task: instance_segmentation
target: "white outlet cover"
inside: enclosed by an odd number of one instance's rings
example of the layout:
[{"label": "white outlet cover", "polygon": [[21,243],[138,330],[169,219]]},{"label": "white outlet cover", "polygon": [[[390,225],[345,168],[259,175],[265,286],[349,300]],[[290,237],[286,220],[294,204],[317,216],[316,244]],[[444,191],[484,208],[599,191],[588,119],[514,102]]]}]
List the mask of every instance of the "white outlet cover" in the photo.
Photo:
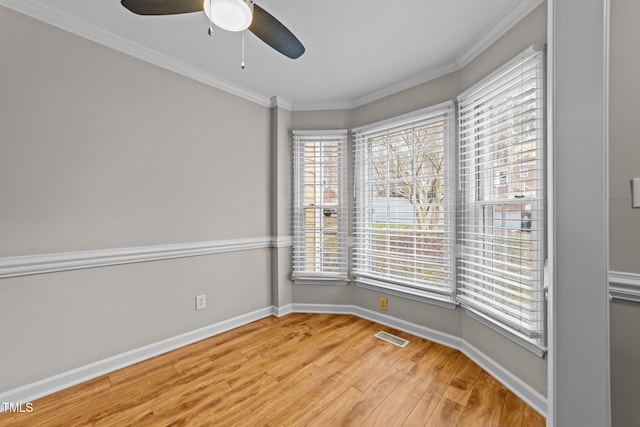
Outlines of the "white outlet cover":
[{"label": "white outlet cover", "polygon": [[202,295],[200,295],[196,296],[196,310],[201,310],[205,308],[206,308],[206,295],[204,294]]},{"label": "white outlet cover", "polygon": [[640,208],[640,178],[633,178],[632,181],[632,207],[635,208]]}]

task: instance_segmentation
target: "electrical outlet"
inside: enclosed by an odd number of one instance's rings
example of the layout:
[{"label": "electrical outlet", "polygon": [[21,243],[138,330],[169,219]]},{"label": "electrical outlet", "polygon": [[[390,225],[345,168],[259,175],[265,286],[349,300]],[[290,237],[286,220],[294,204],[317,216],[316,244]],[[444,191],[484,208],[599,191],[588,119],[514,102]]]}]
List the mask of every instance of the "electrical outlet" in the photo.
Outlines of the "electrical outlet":
[{"label": "electrical outlet", "polygon": [[388,303],[387,298],[383,297],[379,297],[378,300],[379,305],[379,309],[383,311],[387,311]]},{"label": "electrical outlet", "polygon": [[201,310],[206,308],[206,294],[202,294],[195,297],[196,302],[196,306],[195,309],[197,310]]}]

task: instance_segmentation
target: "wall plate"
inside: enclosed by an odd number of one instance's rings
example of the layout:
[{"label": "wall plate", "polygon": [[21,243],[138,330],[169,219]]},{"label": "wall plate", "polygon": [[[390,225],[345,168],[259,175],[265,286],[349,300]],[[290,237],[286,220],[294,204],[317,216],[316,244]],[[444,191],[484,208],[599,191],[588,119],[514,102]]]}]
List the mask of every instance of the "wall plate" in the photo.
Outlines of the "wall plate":
[{"label": "wall plate", "polygon": [[198,311],[206,308],[206,294],[204,294],[196,296],[195,301],[196,299],[196,310]]}]

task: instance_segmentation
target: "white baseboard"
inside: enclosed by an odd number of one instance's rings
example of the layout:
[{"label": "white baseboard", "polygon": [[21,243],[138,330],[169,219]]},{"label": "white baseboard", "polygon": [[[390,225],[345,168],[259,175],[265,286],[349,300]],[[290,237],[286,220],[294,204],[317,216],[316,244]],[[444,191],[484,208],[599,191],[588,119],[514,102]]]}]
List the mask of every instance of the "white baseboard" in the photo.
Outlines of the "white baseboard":
[{"label": "white baseboard", "polygon": [[[226,320],[145,346],[101,360],[10,390],[0,393],[0,402],[30,402],[42,397],[120,369],[210,337],[266,317],[271,316],[274,312],[274,307],[270,306]],[[3,412],[3,405],[0,405],[0,412]]]},{"label": "white baseboard", "polygon": [[306,304],[294,303],[292,306],[292,311],[298,313],[317,313],[340,314],[355,314],[354,309],[355,311],[356,306],[351,305],[329,304]]},{"label": "white baseboard", "polygon": [[273,315],[277,317],[282,317],[289,314],[293,312],[292,307],[294,306],[291,304],[287,304],[289,305],[281,306],[282,307],[277,306],[273,306]]},{"label": "white baseboard", "polygon": [[461,338],[377,312],[352,305],[299,304],[293,304],[293,312],[316,313],[350,314],[406,332],[411,334],[446,346],[460,351],[468,357],[544,417],[547,418],[547,398],[507,370],[491,358]]}]

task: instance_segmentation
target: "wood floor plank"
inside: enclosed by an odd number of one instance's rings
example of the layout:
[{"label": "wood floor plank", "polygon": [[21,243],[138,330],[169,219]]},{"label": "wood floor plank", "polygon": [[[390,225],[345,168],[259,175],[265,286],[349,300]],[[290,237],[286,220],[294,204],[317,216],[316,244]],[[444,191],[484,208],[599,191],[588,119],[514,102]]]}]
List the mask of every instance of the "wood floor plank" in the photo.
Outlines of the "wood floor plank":
[{"label": "wood floor plank", "polygon": [[425,392],[421,397],[408,416],[402,423],[402,427],[424,427],[435,411],[442,397],[430,392]]},{"label": "wood floor plank", "polygon": [[281,391],[276,380],[266,374],[262,374],[257,377],[249,380],[242,384],[242,389],[228,393],[222,401],[199,410],[193,421],[193,425],[200,425],[206,422],[212,423],[216,425],[234,425],[230,420],[234,412],[241,410],[245,404],[251,407],[256,407],[264,396],[270,395],[274,395]]},{"label": "wood floor plank", "polygon": [[458,366],[444,393],[444,397],[460,404],[465,407],[472,391],[472,387],[483,371],[479,366],[469,359],[465,357]]},{"label": "wood floor plank", "polygon": [[169,416],[175,416],[181,411],[190,411],[198,407],[209,403],[225,396],[233,390],[225,380],[220,381],[214,374],[210,374],[209,378],[205,378],[183,382],[162,393],[157,401],[152,403],[151,408],[155,414]]},{"label": "wood floor plank", "polygon": [[438,349],[440,351],[441,357],[434,361],[430,375],[432,380],[428,391],[443,396],[445,393],[449,384],[460,364],[467,358],[458,351],[440,345]]},{"label": "wood floor plank", "polygon": [[144,388],[149,385],[161,386],[171,379],[181,375],[175,368],[173,364],[164,362],[158,358],[154,358],[149,360],[132,365],[129,370],[121,370],[110,373],[108,377],[113,389],[116,390],[120,388],[142,387]]},{"label": "wood floor plank", "polygon": [[[407,419],[424,396],[433,379],[430,375],[433,361],[438,359],[438,348],[425,340],[416,340],[414,348],[419,349],[408,359],[415,363],[413,367],[396,387],[375,410],[366,421],[366,425],[397,426],[404,425]],[[428,418],[422,418],[423,421]]]},{"label": "wood floor plank", "polygon": [[350,425],[348,418],[354,409],[354,405],[353,402],[357,402],[361,400],[363,393],[354,387],[350,387],[336,399],[333,404],[329,405],[320,413],[309,422],[308,426],[311,427],[342,426]]},{"label": "wood floor plank", "polygon": [[511,392],[507,390],[506,395],[503,401],[502,409],[500,419],[499,426],[504,427],[521,426],[523,422],[524,410],[524,403]]},{"label": "wood floor plank", "polygon": [[506,389],[491,377],[483,370],[473,385],[463,413],[460,420],[458,427],[494,427],[499,425],[501,414],[504,399],[506,395]]},{"label": "wood floor plank", "polygon": [[[345,425],[354,426],[367,425],[385,425],[383,424],[369,424],[368,422],[371,416],[379,405],[384,401],[403,380],[409,371],[414,367],[415,363],[403,358],[398,358],[394,364],[386,367],[387,368],[362,394],[357,400],[352,401],[348,411],[343,414],[338,425]],[[317,419],[322,419],[323,413]]]},{"label": "wood floor plank", "polygon": [[[314,400],[319,390],[324,390],[326,382],[330,381],[338,375],[345,365],[344,363],[334,363],[323,367],[319,367],[312,364],[308,364],[299,369],[294,373],[279,381],[280,386],[283,390],[283,392],[270,396],[268,402],[262,403],[258,409],[247,410],[247,420],[254,420],[261,423],[264,420],[271,420],[280,411],[287,412],[289,407],[296,406],[303,408],[307,406],[309,401]],[[293,396],[286,390],[295,390],[296,394]]]},{"label": "wood floor plank", "polygon": [[320,415],[324,410],[335,402],[345,391],[351,387],[347,382],[347,378],[342,374],[336,374],[322,382],[319,388],[308,392],[293,405],[281,408],[268,422],[268,426],[288,426],[307,425]]},{"label": "wood floor plank", "polygon": [[[269,317],[86,382],[35,401],[33,413],[0,413],[0,426],[161,426],[299,426],[303,425],[392,426],[510,426],[544,426],[544,419],[459,351],[350,315],[312,314],[291,314],[281,318]],[[407,347],[400,348],[374,337],[380,329],[411,341]]]},{"label": "wood floor plank", "polygon": [[433,427],[453,426],[457,426],[462,414],[464,407],[458,403],[443,397],[440,400],[436,408],[427,421],[426,426]]}]

